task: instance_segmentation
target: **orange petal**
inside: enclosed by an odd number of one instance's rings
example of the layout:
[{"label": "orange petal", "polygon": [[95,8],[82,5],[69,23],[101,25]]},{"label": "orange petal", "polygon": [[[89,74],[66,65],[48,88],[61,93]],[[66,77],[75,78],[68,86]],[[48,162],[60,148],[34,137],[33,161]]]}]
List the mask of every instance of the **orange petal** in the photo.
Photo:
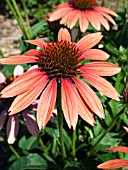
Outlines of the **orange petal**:
[{"label": "orange petal", "polygon": [[86,10],[85,14],[87,18],[90,23],[96,30],[100,30],[101,25],[97,17],[93,11],[91,10]]},{"label": "orange petal", "polygon": [[116,23],[111,16],[104,12],[100,11],[99,12],[99,13],[109,20],[112,24],[113,22],[113,25],[116,25]]},{"label": "orange petal", "polygon": [[96,74],[100,76],[111,76],[116,74],[120,72],[121,70],[122,69],[114,64],[107,62],[91,62],[93,63],[88,63],[84,65],[81,67],[79,68],[82,69],[86,72],[84,73],[89,73]]},{"label": "orange petal", "polygon": [[71,30],[73,28],[78,20],[80,15],[80,11],[78,10],[73,10],[73,13],[72,14],[69,18],[67,22],[68,24],[68,26]]},{"label": "orange petal", "polygon": [[116,17],[118,16],[116,13],[108,8],[102,7],[99,6],[98,8],[98,6],[93,9],[99,12],[101,11],[112,15]]},{"label": "orange petal", "polygon": [[72,125],[73,127],[73,129],[75,129],[78,119],[78,104],[76,98],[76,93],[77,93],[76,89],[72,83],[69,81],[71,80],[65,79],[62,78],[61,81],[62,84],[61,89],[62,106],[63,113],[66,121],[70,129]]},{"label": "orange petal", "polygon": [[104,169],[111,169],[120,168],[126,166],[128,166],[128,160],[114,159],[116,160],[111,160],[101,164],[98,166],[97,167],[97,168]]},{"label": "orange petal", "polygon": [[103,36],[102,36],[100,32],[96,33],[89,34],[87,35],[82,38],[77,42],[76,47],[79,48],[80,51],[84,51],[88,50],[93,47],[97,44],[99,43]]},{"label": "orange petal", "polygon": [[118,92],[116,90],[109,82],[102,78],[97,75],[93,74],[89,73],[91,74],[85,73],[80,74],[91,84],[98,90],[105,95],[115,100],[119,101],[119,96],[120,96]]},{"label": "orange petal", "polygon": [[[35,81],[40,78],[40,77],[44,75],[42,71],[42,74],[40,71],[39,73],[39,68],[37,68],[26,72],[17,78],[9,85],[1,91],[2,97],[12,97],[16,95],[20,94],[28,90],[32,86],[34,86],[33,82],[37,82]],[[29,86],[30,84],[31,86]]]},{"label": "orange petal", "polygon": [[24,93],[23,93],[15,98],[10,108],[9,109],[10,112],[9,115],[12,115],[18,112],[19,112],[24,109],[28,107],[32,102],[36,100],[36,99],[39,95],[47,83],[48,78],[47,77],[43,78],[45,77],[41,78],[42,79],[38,80],[38,85],[33,88],[32,88]]},{"label": "orange petal", "polygon": [[119,151],[120,152],[128,153],[128,147],[122,146],[114,146],[116,147],[107,148],[107,150]]},{"label": "orange petal", "polygon": [[87,19],[86,15],[84,11],[81,11],[81,13],[79,19],[79,23],[81,32],[85,32],[87,30],[89,23]]},{"label": "orange petal", "polygon": [[7,58],[1,58],[0,61],[1,64],[17,64],[30,63],[34,63],[38,61],[38,57],[34,56],[27,56],[23,55],[20,55],[16,56],[11,56]]},{"label": "orange petal", "polygon": [[23,54],[23,55],[28,56],[37,56],[42,52],[40,51],[35,49],[31,49],[29,50],[24,53]]},{"label": "orange petal", "polygon": [[47,47],[47,43],[44,42],[39,40],[25,40],[25,42],[35,45],[42,48]]},{"label": "orange petal", "polygon": [[44,129],[52,114],[53,110],[55,106],[56,98],[56,91],[57,93],[56,84],[56,80],[57,79],[53,78],[43,92],[40,98],[37,110],[37,120],[39,128],[40,129],[44,128],[42,129]]},{"label": "orange petal", "polygon": [[58,41],[62,41],[61,40],[65,41],[69,41],[70,42],[71,41],[71,37],[70,34],[66,28],[62,28],[59,30],[58,37]]},{"label": "orange petal", "polygon": [[79,79],[75,77],[71,78],[73,79],[75,83],[77,88],[78,88],[78,90],[82,97],[85,102],[93,112],[97,114],[100,118],[104,118],[104,113],[102,105],[98,97],[92,89],[85,83]]},{"label": "orange petal", "polygon": [[69,18],[71,17],[72,13],[74,13],[74,9],[71,9],[70,11],[63,16],[60,22],[60,24],[64,24],[67,23]]},{"label": "orange petal", "polygon": [[104,60],[108,59],[110,55],[105,52],[101,50],[95,49],[90,49],[86,51],[78,58],[80,59],[84,58],[86,60]]}]

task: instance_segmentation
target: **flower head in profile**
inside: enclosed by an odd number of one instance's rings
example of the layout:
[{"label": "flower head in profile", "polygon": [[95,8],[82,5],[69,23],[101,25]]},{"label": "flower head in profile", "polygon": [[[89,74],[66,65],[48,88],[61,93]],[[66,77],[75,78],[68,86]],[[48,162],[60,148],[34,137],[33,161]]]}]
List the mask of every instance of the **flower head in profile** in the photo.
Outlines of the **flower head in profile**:
[{"label": "flower head in profile", "polygon": [[[54,109],[56,104],[56,99],[60,90],[61,92],[61,100],[62,110],[66,121],[69,127],[75,128],[78,120],[78,114],[86,121],[93,126],[95,122],[93,116],[93,112],[101,118],[104,118],[104,113],[102,105],[99,98],[96,94],[85,82],[86,81],[92,85],[98,90],[105,95],[109,97],[118,101],[119,99],[119,94],[113,87],[110,83],[100,76],[110,76],[116,74],[120,72],[120,68],[112,63],[100,61],[99,60],[106,60],[110,56],[101,50],[95,49],[90,49],[93,47],[102,39],[101,33],[95,33],[89,34],[82,38],[77,43],[71,42],[71,38],[69,32],[65,29],[61,28],[58,34],[58,41],[49,43],[42,42],[38,40],[27,40],[26,42],[39,46],[41,48],[40,50],[32,49],[28,51],[21,55],[8,57],[9,58],[0,59],[0,63],[5,64],[35,63],[39,64],[39,67],[26,72],[19,77],[15,80],[1,92],[2,98],[17,96],[9,109],[11,116],[18,112],[26,108],[41,94],[37,108],[37,119],[38,125],[40,129],[44,128],[49,120]],[[92,62],[85,64],[85,60],[98,60],[97,62]],[[79,79],[82,78],[83,80]]]},{"label": "flower head in profile", "polygon": [[96,6],[96,0],[67,0],[67,2],[63,4],[57,6],[55,10],[51,13],[49,20],[50,21],[60,20],[60,24],[67,24],[67,25],[71,30],[74,26],[78,20],[81,32],[85,32],[87,30],[89,23],[97,30],[100,30],[101,26],[101,25],[107,29],[105,30],[109,30],[110,28],[110,27],[107,20],[109,20],[112,24],[117,25],[111,16],[113,16],[117,17],[117,14],[113,11],[109,9],[104,7]]},{"label": "flower head in profile", "polygon": [[[0,130],[1,130],[4,124],[6,119],[7,119],[7,126],[6,130],[8,143],[11,144],[15,142],[17,134],[18,134],[19,126],[19,121],[18,114],[13,115],[9,116],[8,115],[8,110],[12,103],[14,99],[15,98],[0,98],[0,112],[1,110],[0,117]],[[27,109],[22,110],[22,114],[23,118],[28,130],[32,135],[37,137],[38,135],[38,129],[35,117],[30,113],[30,109],[26,108]],[[0,72],[0,91],[4,89],[7,85],[11,84],[14,80],[22,74],[23,74],[23,67],[19,65],[15,67],[14,71],[14,75],[7,78]],[[32,105],[29,107],[33,107],[33,105]],[[31,68],[32,70],[32,67]]]},{"label": "flower head in profile", "polygon": [[[111,169],[120,168],[128,166],[128,160],[118,159],[113,159],[115,160],[110,160],[99,165],[98,166],[99,169]],[[107,150],[117,151],[121,152],[128,153],[128,147],[122,146],[115,146],[117,147],[108,148]]]}]

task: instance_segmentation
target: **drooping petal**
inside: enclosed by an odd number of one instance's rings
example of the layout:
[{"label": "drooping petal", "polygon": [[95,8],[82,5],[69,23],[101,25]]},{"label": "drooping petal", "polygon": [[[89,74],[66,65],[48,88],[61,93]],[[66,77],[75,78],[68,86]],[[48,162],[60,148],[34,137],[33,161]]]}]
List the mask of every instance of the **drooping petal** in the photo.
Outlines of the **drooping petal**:
[{"label": "drooping petal", "polygon": [[128,147],[122,146],[114,146],[116,147],[107,148],[107,150],[117,151],[121,152],[128,153]]},{"label": "drooping petal", "polygon": [[102,11],[109,14],[114,16],[117,17],[118,15],[113,11],[108,8],[97,6],[93,9],[99,12],[100,11]]},{"label": "drooping petal", "polygon": [[86,15],[84,11],[81,11],[81,14],[79,18],[79,23],[81,32],[85,32],[87,30],[89,23],[87,19]]},{"label": "drooping petal", "polygon": [[110,27],[107,20],[98,12],[97,11],[93,11],[93,12],[97,17],[99,21],[101,24],[102,25],[106,28],[107,32],[110,28]]},{"label": "drooping petal", "polygon": [[92,85],[98,90],[105,95],[115,100],[119,101],[119,96],[120,96],[119,94],[115,89],[109,82],[97,75],[93,74],[89,73],[91,74],[85,73],[80,74]]},{"label": "drooping petal", "polygon": [[78,90],[82,97],[85,102],[93,112],[97,114],[100,118],[104,118],[104,113],[102,105],[98,97],[92,89],[85,83],[79,79],[75,77],[71,78],[73,79],[75,83],[77,88],[78,88]]},{"label": "drooping petal", "polygon": [[44,75],[43,72],[38,72],[40,71],[39,68],[35,68],[35,69],[28,71],[23,74],[17,78],[9,85],[1,91],[2,97],[12,97],[16,95],[18,95],[28,90],[32,87],[36,85],[34,83]]},{"label": "drooping petal", "polygon": [[69,41],[70,42],[71,41],[71,37],[70,34],[67,29],[63,28],[62,27],[59,31],[58,36],[58,41],[62,41],[61,40],[65,41]]},{"label": "drooping petal", "polygon": [[84,65],[81,67],[79,68],[85,71],[85,75],[87,73],[97,74],[95,75],[104,76],[111,76],[116,74],[120,72],[121,70],[122,69],[114,64],[107,62],[91,62],[93,63],[88,63]]},{"label": "drooping petal", "polygon": [[40,98],[37,110],[37,122],[40,130],[41,129],[43,128],[44,129],[52,114],[52,112],[55,106],[56,98],[57,89],[56,86],[56,80],[54,77],[47,86],[43,92]]},{"label": "drooping petal", "polygon": [[86,10],[85,14],[87,18],[90,23],[96,30],[100,30],[101,25],[97,17],[94,12],[90,10]]},{"label": "drooping petal", "polygon": [[34,56],[26,56],[22,55],[19,55],[15,56],[11,56],[7,58],[1,58],[0,61],[1,64],[17,64],[30,63],[34,63],[38,61],[38,57]]},{"label": "drooping petal", "polygon": [[78,10],[73,10],[73,14],[72,12],[71,18],[70,16],[67,22],[69,28],[72,29],[74,27],[80,16],[80,11]]},{"label": "drooping petal", "polygon": [[106,13],[105,12],[99,11],[99,13],[109,20],[113,25],[116,25],[116,23],[112,17]]},{"label": "drooping petal", "polygon": [[53,11],[50,16],[49,21],[53,21],[57,20],[61,18],[67,13],[70,11],[71,11],[71,7],[67,7],[63,8],[59,8]]},{"label": "drooping petal", "polygon": [[72,9],[62,17],[60,21],[60,24],[64,24],[67,23],[69,18],[71,18],[72,13],[74,13],[74,9]]},{"label": "drooping petal", "polygon": [[26,110],[23,110],[22,114],[26,125],[28,130],[33,136],[38,137],[38,128],[36,120],[34,116],[35,115],[32,115],[28,109],[24,109]]},{"label": "drooping petal", "polygon": [[14,69],[14,73],[13,71],[14,77],[22,75],[24,71],[24,69],[21,65],[17,65]]},{"label": "drooping petal", "polygon": [[32,88],[29,90],[16,97],[13,102],[10,108],[9,109],[10,112],[9,115],[17,114],[15,113],[19,112],[24,109],[28,107],[32,102],[36,100],[36,99],[40,94],[47,83],[48,79],[48,77],[46,76],[39,79],[41,80],[38,80],[38,84],[33,88]]},{"label": "drooping petal", "polygon": [[79,59],[83,59],[82,58],[86,60],[104,60],[108,59],[110,55],[103,51],[98,49],[90,49],[86,51],[79,57]]},{"label": "drooping petal", "polygon": [[0,130],[1,130],[4,124],[5,120],[7,116],[8,111],[7,110],[9,109],[5,109],[5,111],[4,109],[2,113],[0,113]]},{"label": "drooping petal", "polygon": [[61,91],[62,107],[63,113],[66,121],[70,129],[71,127],[72,125],[74,130],[75,129],[78,119],[78,104],[76,100],[76,93],[77,93],[76,89],[72,83],[71,84],[70,80],[62,78],[61,81],[62,85],[61,83],[62,87],[61,85]]},{"label": "drooping petal", "polygon": [[76,47],[79,48],[80,51],[84,51],[88,50],[93,47],[97,44],[99,43],[103,36],[102,36],[100,32],[96,33],[89,34],[87,35],[82,38],[77,42]]},{"label": "drooping petal", "polygon": [[5,82],[6,79],[2,72],[0,72],[0,84]]},{"label": "drooping petal", "polygon": [[104,169],[112,169],[119,168],[123,167],[128,166],[128,160],[114,159],[116,160],[111,160],[103,163],[97,166],[97,168]]},{"label": "drooping petal", "polygon": [[19,121],[18,114],[12,116],[10,116],[7,123],[7,130],[6,131],[7,135],[7,139],[9,144],[13,144],[15,142],[16,138],[19,128]]},{"label": "drooping petal", "polygon": [[39,40],[25,40],[25,42],[35,45],[42,48],[47,47],[47,43],[44,42]]}]

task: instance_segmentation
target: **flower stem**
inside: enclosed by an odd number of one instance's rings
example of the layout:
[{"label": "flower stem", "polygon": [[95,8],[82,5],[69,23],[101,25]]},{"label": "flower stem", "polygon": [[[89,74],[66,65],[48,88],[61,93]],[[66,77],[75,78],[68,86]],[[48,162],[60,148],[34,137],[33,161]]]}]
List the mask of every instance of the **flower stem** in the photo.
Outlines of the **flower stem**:
[{"label": "flower stem", "polygon": [[45,154],[48,154],[48,152],[43,142],[41,137],[39,137],[39,142],[42,149]]},{"label": "flower stem", "polygon": [[10,150],[12,151],[17,158],[20,158],[20,156],[17,151],[16,151],[12,145],[9,145]]},{"label": "flower stem", "polygon": [[57,112],[58,116],[58,121],[59,135],[60,142],[62,154],[63,159],[64,158],[66,158],[66,153],[64,143],[63,127],[63,118],[61,106],[61,86],[60,82],[58,82],[57,89],[57,110],[58,114]]},{"label": "flower stem", "polygon": [[75,159],[76,149],[76,139],[77,141],[76,129],[73,130],[73,134],[72,147],[72,154]]}]

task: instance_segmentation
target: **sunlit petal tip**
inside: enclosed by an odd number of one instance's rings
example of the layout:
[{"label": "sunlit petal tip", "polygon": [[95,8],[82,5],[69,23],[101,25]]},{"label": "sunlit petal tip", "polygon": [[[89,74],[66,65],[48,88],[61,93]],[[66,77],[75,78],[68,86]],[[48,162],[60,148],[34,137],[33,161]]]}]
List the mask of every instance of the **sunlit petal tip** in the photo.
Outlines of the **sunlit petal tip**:
[{"label": "sunlit petal tip", "polygon": [[6,79],[2,72],[0,72],[0,83],[3,83]]},{"label": "sunlit petal tip", "polygon": [[17,65],[14,69],[14,74],[13,72],[14,76],[14,77],[19,76],[23,74],[24,70],[23,66],[19,65]]},{"label": "sunlit petal tip", "polygon": [[62,28],[59,30],[58,37],[58,41],[62,41],[61,40],[65,41],[69,41],[70,42],[71,41],[71,37],[69,32],[66,28]]}]

